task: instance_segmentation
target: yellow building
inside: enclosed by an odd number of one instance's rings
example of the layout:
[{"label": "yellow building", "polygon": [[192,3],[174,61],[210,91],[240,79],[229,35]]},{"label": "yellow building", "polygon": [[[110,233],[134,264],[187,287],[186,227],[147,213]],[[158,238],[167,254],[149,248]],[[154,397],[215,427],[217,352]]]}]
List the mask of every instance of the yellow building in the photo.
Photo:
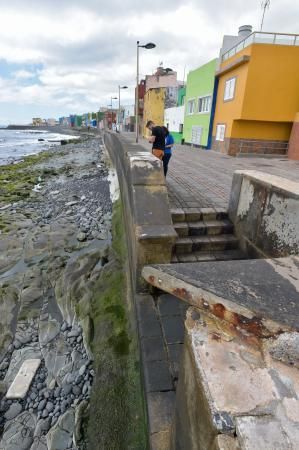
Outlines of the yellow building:
[{"label": "yellow building", "polygon": [[222,56],[220,67],[217,73],[218,81],[218,91],[213,126],[213,149],[231,155],[236,155],[242,153],[257,153],[286,154],[292,126],[299,108],[299,35],[281,34],[254,32]]},{"label": "yellow building", "polygon": [[144,96],[143,124],[143,136],[149,136],[149,132],[146,128],[146,123],[151,119],[155,124],[160,126],[164,125],[164,114],[165,102],[166,88],[154,88],[147,90]]}]

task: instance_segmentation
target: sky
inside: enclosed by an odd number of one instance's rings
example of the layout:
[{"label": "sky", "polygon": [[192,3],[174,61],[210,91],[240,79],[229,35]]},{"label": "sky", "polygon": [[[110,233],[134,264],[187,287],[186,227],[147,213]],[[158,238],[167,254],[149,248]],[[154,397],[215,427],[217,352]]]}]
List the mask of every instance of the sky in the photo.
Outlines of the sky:
[{"label": "sky", "polygon": [[[102,106],[107,107],[111,102],[111,96],[118,96],[118,85],[125,85],[129,88],[121,91],[121,103],[127,105],[134,104],[134,87],[136,83],[136,40],[141,43],[154,42],[157,48],[151,50],[140,49],[140,75],[152,74],[160,63],[177,71],[180,81],[191,70],[218,56],[224,34],[237,35],[239,25],[251,24],[254,30],[259,30],[262,13],[260,0],[108,0],[0,0],[0,124],[15,123],[29,123],[32,117],[55,118],[73,113],[79,114],[90,111],[96,111]],[[270,7],[266,12],[263,31],[294,33],[299,33],[299,2],[292,0],[271,0]]]}]

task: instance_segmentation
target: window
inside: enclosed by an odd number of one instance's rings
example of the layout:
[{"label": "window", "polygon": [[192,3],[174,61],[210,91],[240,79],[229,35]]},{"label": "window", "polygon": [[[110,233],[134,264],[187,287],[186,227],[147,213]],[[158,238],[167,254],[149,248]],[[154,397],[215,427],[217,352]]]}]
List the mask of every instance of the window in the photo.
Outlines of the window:
[{"label": "window", "polygon": [[193,99],[194,100],[189,100],[188,103],[188,110],[187,108],[188,114],[193,114],[195,110],[195,100]]},{"label": "window", "polygon": [[200,97],[198,101],[198,112],[201,113],[206,113],[210,112],[211,108],[211,100],[212,100],[211,96],[206,96],[204,97]]},{"label": "window", "polygon": [[233,99],[234,97],[236,81],[236,77],[229,79],[225,82],[224,99],[224,101]]},{"label": "window", "polygon": [[216,141],[224,141],[225,136],[225,132],[226,126],[223,124],[217,124],[216,129]]}]

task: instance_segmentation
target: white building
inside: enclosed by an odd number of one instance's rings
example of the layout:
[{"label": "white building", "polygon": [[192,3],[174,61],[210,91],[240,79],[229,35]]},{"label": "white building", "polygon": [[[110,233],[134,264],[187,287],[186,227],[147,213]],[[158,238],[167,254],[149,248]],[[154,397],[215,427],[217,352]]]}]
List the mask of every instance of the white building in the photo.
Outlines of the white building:
[{"label": "white building", "polygon": [[168,128],[171,133],[182,133],[183,131],[184,115],[184,105],[176,107],[170,108],[165,109],[164,114],[164,125]]}]

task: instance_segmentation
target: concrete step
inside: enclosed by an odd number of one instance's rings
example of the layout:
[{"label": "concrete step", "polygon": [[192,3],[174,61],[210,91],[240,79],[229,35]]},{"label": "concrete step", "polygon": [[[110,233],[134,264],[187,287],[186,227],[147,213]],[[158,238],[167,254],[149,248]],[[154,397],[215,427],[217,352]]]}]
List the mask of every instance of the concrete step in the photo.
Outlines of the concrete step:
[{"label": "concrete step", "polygon": [[211,220],[209,221],[206,220],[198,222],[191,222],[188,224],[189,232],[189,236],[212,235],[229,234],[233,232],[233,224],[228,220]]},{"label": "concrete step", "polygon": [[210,235],[212,236],[205,235],[201,236],[197,236],[187,237],[178,238],[175,245],[174,253],[178,255],[183,254],[199,251],[205,252],[218,251],[237,249],[239,244],[238,240],[235,236],[228,234],[221,234],[217,236]]},{"label": "concrete step", "polygon": [[197,208],[171,209],[172,220],[174,224],[184,222],[197,222],[203,220],[209,221],[216,220],[222,220],[228,218],[227,210],[220,208]]},{"label": "concrete step", "polygon": [[182,222],[174,223],[174,227],[179,237],[195,236],[206,235],[213,235],[228,234],[233,232],[233,224],[228,220],[213,220],[209,221],[205,221],[189,222],[190,223]]},{"label": "concrete step", "polygon": [[246,255],[240,250],[236,249],[234,250],[216,251],[212,253],[196,252],[191,253],[187,254],[183,254],[173,255],[171,262],[174,263],[200,262],[213,261],[221,261],[238,260],[242,260],[247,259]]}]

